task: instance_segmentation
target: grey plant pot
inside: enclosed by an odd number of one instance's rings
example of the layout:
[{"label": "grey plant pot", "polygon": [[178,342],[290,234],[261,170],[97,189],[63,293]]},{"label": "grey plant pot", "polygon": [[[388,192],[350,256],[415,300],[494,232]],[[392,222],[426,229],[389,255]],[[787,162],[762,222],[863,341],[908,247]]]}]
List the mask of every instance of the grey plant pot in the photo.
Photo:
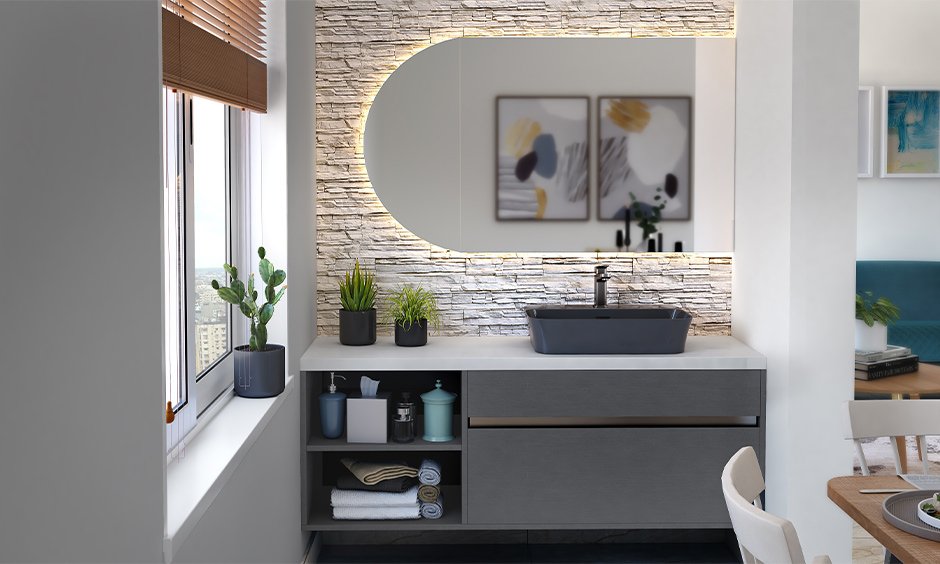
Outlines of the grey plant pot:
[{"label": "grey plant pot", "polygon": [[364,311],[348,311],[342,308],[339,312],[339,335],[341,344],[355,346],[370,345],[376,343],[376,310],[374,308]]},{"label": "grey plant pot", "polygon": [[234,350],[234,391],[239,396],[249,398],[264,398],[277,396],[285,390],[285,346],[268,344],[263,351],[250,351],[248,345],[237,346]]},{"label": "grey plant pot", "polygon": [[395,342],[397,346],[410,347],[423,346],[427,344],[428,338],[428,323],[427,319],[421,319],[419,322],[411,324],[407,329],[397,322],[395,324]]}]

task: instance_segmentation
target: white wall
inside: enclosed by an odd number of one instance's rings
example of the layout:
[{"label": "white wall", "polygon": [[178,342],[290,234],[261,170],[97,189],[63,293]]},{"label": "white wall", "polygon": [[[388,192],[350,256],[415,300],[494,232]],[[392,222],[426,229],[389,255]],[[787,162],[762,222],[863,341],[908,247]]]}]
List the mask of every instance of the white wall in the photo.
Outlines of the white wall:
[{"label": "white wall", "polygon": [[162,561],[164,443],[161,310],[160,7],[157,1],[71,1],[0,2],[0,135],[0,263],[5,299],[0,345],[2,393],[0,399],[0,561],[81,562],[153,562]]},{"label": "white wall", "polygon": [[[164,522],[164,463],[161,275],[160,6],[155,0],[42,1],[0,3],[0,49],[11,56],[0,58],[0,186],[0,266],[8,296],[0,342],[4,391],[0,396],[0,478],[0,562],[162,562]],[[272,41],[270,137],[281,137],[268,151],[265,176],[278,204],[265,210],[277,226],[262,237],[285,260],[292,279],[278,338],[289,345],[291,370],[313,336],[315,277],[312,257],[313,155],[313,1],[269,2]],[[256,561],[300,562],[307,537],[300,529],[299,394],[295,392],[270,422],[178,552],[177,561],[212,562]],[[293,91],[291,114],[297,117],[287,131],[287,89]],[[284,32],[288,22],[296,40],[288,54]],[[287,155],[286,137],[306,142]],[[296,70],[296,82],[286,82],[286,67]],[[297,213],[285,222],[288,206]]]},{"label": "white wall", "polygon": [[833,476],[851,474],[851,447],[842,437],[841,402],[852,398],[853,317],[850,298],[854,290],[855,180],[856,160],[857,36],[858,4],[854,1],[826,2],[739,0],[737,6],[737,85],[736,226],[732,322],[733,334],[768,356],[767,509],[793,520],[808,556],[828,552],[834,562],[850,562],[850,520],[826,498],[826,482]]},{"label": "white wall", "polygon": [[210,564],[260,563],[297,564],[302,561],[307,535],[300,530],[299,407],[299,386],[295,383],[291,395],[274,416],[185,541],[173,557],[173,563]]},{"label": "white wall", "polygon": [[859,259],[940,260],[940,230],[936,229],[936,216],[940,206],[940,179],[877,178],[881,163],[881,86],[917,86],[940,88],[940,67],[929,63],[940,50],[940,36],[935,27],[940,18],[940,3],[933,0],[861,0],[859,60],[859,84],[874,87],[874,178],[858,179],[858,221],[857,234]]}]

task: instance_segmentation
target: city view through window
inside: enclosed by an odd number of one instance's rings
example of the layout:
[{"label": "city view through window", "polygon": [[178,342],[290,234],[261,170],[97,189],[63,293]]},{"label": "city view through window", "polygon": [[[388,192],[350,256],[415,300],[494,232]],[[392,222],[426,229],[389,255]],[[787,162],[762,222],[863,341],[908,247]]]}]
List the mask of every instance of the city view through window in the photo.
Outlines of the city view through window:
[{"label": "city view through window", "polygon": [[193,184],[195,267],[195,302],[192,306],[195,323],[195,367],[197,374],[202,373],[229,350],[230,330],[229,307],[211,286],[211,281],[216,278],[222,284],[228,283],[222,266],[228,259],[229,241],[227,221],[228,195],[226,180],[226,108],[224,104],[201,98],[193,97]]}]

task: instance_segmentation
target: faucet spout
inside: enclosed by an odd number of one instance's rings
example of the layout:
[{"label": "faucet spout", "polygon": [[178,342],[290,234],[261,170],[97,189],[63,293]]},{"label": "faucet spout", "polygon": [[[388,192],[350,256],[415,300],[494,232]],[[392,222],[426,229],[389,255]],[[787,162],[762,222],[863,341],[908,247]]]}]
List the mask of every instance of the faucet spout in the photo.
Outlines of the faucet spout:
[{"label": "faucet spout", "polygon": [[598,308],[607,306],[607,282],[610,278],[610,276],[607,272],[608,265],[596,265],[594,272],[594,302],[593,307]]}]

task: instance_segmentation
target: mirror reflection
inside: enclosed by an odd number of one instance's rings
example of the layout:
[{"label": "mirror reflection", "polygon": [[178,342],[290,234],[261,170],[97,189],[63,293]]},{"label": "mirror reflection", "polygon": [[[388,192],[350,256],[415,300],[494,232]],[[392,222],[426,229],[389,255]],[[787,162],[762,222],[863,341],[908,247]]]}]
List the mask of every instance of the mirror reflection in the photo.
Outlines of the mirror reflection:
[{"label": "mirror reflection", "polygon": [[648,250],[647,234],[664,250],[703,251],[732,251],[734,154],[734,40],[726,38],[460,38],[437,44],[411,57],[388,77],[369,109],[364,142],[365,161],[372,185],[383,204],[404,227],[433,244],[460,251],[509,252],[562,252]]}]

